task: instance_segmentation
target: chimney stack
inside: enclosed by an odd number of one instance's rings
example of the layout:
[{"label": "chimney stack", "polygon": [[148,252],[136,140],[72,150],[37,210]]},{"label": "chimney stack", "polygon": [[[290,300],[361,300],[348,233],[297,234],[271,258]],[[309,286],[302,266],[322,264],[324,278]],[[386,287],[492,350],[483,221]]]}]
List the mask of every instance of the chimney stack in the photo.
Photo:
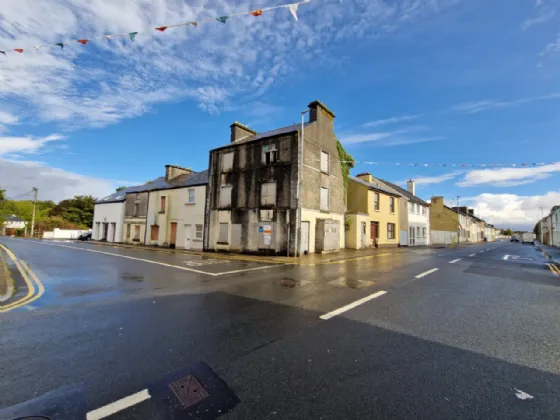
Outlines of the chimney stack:
[{"label": "chimney stack", "polygon": [[473,216],[474,216],[474,209],[468,209],[468,213]]},{"label": "chimney stack", "polygon": [[372,175],[368,172],[364,172],[357,175],[356,178],[358,178],[369,183],[373,183],[373,179]]},{"label": "chimney stack", "polygon": [[309,122],[311,123],[316,122],[320,125],[330,126],[331,129],[334,130],[334,124],[335,114],[329,109],[320,101],[316,100],[307,105],[310,111],[309,116]]},{"label": "chimney stack", "polygon": [[165,165],[166,170],[165,175],[165,181],[168,182],[173,179],[181,175],[187,174],[191,174],[195,173],[192,169],[188,168],[180,167],[182,166],[167,164],[169,165]]},{"label": "chimney stack", "polygon": [[415,195],[415,182],[411,179],[407,182],[407,186],[408,192],[409,192],[413,195]]},{"label": "chimney stack", "polygon": [[248,127],[236,121],[230,126],[231,130],[231,135],[230,142],[232,143],[239,140],[244,138],[253,136],[257,134],[256,131],[252,130]]}]

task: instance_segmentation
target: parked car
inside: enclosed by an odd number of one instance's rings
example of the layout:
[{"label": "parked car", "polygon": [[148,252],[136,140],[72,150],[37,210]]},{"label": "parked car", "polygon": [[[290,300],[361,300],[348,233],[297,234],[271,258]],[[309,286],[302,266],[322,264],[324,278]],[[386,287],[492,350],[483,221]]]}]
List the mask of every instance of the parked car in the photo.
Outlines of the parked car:
[{"label": "parked car", "polygon": [[535,245],[534,244],[536,237],[537,236],[533,233],[530,233],[526,232],[522,234],[522,242],[523,244],[528,243]]},{"label": "parked car", "polygon": [[510,242],[520,242],[519,238],[517,236],[513,235],[514,236],[511,236]]},{"label": "parked car", "polygon": [[84,241],[91,240],[92,238],[92,232],[87,232],[80,234],[78,237],[79,240]]}]

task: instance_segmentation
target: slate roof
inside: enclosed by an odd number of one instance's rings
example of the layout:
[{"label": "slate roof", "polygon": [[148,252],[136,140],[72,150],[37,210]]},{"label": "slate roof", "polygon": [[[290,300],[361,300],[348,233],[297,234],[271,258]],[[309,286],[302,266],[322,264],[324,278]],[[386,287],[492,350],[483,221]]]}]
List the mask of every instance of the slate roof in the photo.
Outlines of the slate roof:
[{"label": "slate roof", "polygon": [[114,193],[109,196],[97,201],[95,204],[100,204],[120,202],[124,202],[126,199],[126,194],[133,193],[171,189],[187,187],[204,185],[208,183],[208,170],[203,171],[192,174],[184,174],[176,177],[168,182],[166,182],[164,176],[142,185],[129,187],[118,192]]},{"label": "slate roof", "polygon": [[385,184],[392,189],[393,189],[402,195],[409,199],[409,201],[426,206],[429,206],[430,204],[418,197],[414,195],[407,190],[393,183],[387,181],[380,178],[378,178],[381,182]]},{"label": "slate roof", "polygon": [[24,220],[14,215],[12,215],[5,220],[8,222],[25,222]]},{"label": "slate roof", "polygon": [[[222,149],[228,147],[264,139],[294,132],[296,132],[301,129],[301,124],[296,124],[288,126],[250,136],[241,139],[223,146],[213,149],[214,150]],[[314,123],[304,123],[304,128],[307,127]]]},{"label": "slate roof", "polygon": [[359,178],[355,177],[350,177],[350,179],[371,189],[380,192],[393,196],[399,197],[402,196],[398,193],[384,186],[383,185],[370,183]]}]

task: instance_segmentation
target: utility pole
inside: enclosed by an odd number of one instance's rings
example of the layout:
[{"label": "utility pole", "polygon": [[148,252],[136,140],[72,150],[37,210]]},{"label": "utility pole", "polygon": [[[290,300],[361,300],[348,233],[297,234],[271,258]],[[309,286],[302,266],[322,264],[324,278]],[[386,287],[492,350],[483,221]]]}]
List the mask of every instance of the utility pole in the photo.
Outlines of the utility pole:
[{"label": "utility pole", "polygon": [[34,227],[35,223],[36,209],[38,193],[38,189],[35,187],[33,187],[34,196],[33,203],[32,219],[31,228],[31,236],[33,239],[34,235]]}]

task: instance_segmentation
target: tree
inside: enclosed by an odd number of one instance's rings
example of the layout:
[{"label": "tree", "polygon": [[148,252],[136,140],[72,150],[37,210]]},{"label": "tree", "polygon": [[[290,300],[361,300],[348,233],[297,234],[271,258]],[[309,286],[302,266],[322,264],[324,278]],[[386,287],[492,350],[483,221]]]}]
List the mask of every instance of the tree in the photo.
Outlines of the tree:
[{"label": "tree", "polygon": [[61,201],[50,210],[49,216],[54,216],[59,217],[66,221],[74,224],[80,226],[91,228],[93,222],[93,218],[95,199],[91,196],[75,196],[74,198]]},{"label": "tree", "polygon": [[117,188],[116,187],[116,192],[122,191],[123,190],[127,188],[125,186],[121,186]]},{"label": "tree", "polygon": [[511,236],[515,233],[509,228],[507,229],[502,229],[501,232],[502,235]]}]

